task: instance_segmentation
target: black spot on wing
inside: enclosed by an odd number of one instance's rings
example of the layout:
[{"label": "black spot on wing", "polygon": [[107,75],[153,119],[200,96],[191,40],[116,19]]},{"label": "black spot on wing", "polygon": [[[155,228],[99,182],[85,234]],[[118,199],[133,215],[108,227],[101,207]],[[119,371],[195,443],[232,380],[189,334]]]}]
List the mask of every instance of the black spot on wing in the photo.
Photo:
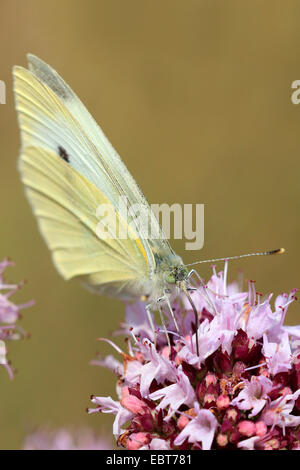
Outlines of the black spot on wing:
[{"label": "black spot on wing", "polygon": [[70,162],[70,160],[69,156],[67,152],[62,146],[58,146],[58,155],[64,160],[68,163]]}]

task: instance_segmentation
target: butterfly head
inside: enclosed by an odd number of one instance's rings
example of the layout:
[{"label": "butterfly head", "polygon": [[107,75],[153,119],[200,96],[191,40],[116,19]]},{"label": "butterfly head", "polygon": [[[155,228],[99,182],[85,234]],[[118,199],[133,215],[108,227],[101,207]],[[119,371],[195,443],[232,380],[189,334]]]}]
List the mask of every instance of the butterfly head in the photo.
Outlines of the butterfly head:
[{"label": "butterfly head", "polygon": [[187,279],[189,270],[183,263],[181,258],[177,255],[169,248],[167,250],[165,246],[161,247],[161,246],[153,250],[156,266],[155,274],[156,273],[159,282],[165,282],[171,285],[175,285]]},{"label": "butterfly head", "polygon": [[166,282],[170,284],[177,284],[187,279],[189,270],[186,266],[182,265],[177,265],[172,267],[166,272],[165,277]]}]

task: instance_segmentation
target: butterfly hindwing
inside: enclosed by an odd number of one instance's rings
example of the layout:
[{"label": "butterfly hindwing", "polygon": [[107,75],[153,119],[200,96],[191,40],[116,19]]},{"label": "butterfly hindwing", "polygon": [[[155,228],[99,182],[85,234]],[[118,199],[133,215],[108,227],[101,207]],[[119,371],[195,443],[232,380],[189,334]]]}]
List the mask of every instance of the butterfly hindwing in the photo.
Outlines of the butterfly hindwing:
[{"label": "butterfly hindwing", "polygon": [[[151,289],[150,285],[157,273],[158,264],[162,267],[170,262],[175,256],[150,206],[119,156],[83,104],[55,70],[35,56],[28,55],[29,69],[14,67],[14,89],[21,133],[22,147],[20,161],[21,175],[44,237],[52,252],[55,265],[65,278],[82,277],[87,285],[100,291],[108,292],[114,296],[133,297],[138,292],[146,295]],[[96,212],[100,204],[109,204],[116,212],[119,226],[130,234],[129,238],[103,239],[96,234],[97,221]],[[126,205],[120,205],[120,198],[125,198],[131,208],[138,205],[140,212],[139,217],[128,212]]]},{"label": "butterfly hindwing", "polygon": [[[123,240],[115,238],[100,239],[96,232],[98,221],[96,214],[97,207],[101,204],[109,204],[109,202],[93,184],[68,165],[66,161],[50,151],[40,147],[27,147],[22,153],[20,161],[20,169],[28,197],[38,220],[40,229],[52,253],[54,262],[58,270],[64,278],[68,279],[79,276],[90,286],[100,291],[107,288],[117,290],[121,288],[120,296],[129,297],[134,284],[147,276],[147,258],[139,241],[129,237]],[[118,222],[121,226],[126,223],[116,214]]]}]

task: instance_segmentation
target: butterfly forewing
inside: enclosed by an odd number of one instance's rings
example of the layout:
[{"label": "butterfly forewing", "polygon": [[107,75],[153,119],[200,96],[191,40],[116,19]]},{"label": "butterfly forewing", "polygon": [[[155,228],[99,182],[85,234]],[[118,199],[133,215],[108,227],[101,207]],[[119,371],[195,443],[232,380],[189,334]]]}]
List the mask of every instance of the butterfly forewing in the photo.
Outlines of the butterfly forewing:
[{"label": "butterfly forewing", "polygon": [[[163,251],[166,258],[172,251],[160,228],[159,224],[148,203],[136,183],[100,128],[71,89],[53,69],[35,56],[29,55],[29,70],[19,67],[14,67],[14,86],[22,140],[22,149],[20,159],[20,169],[30,202],[38,219],[40,228],[47,243],[53,254],[54,261],[60,273],[67,279],[77,276],[83,277],[86,283],[100,291],[106,291],[115,296],[135,297],[138,290],[140,294],[147,294],[151,280],[156,270],[157,253]],[[107,204],[115,208],[118,225],[123,233],[128,233],[128,237],[103,239],[97,235],[97,210],[100,204]],[[120,196],[125,197],[129,205],[138,204],[142,213],[139,218],[141,223],[137,226],[133,217],[119,204]]]}]

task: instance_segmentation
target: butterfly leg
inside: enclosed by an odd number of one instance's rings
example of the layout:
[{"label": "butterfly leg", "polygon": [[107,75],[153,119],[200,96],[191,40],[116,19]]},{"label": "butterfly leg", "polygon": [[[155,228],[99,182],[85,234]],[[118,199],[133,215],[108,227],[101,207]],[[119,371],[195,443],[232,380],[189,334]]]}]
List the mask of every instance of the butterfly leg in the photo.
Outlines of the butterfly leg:
[{"label": "butterfly leg", "polygon": [[199,356],[199,331],[198,333],[199,325],[199,319],[198,312],[192,299],[190,293],[190,291],[197,290],[194,288],[188,287],[184,281],[180,283],[181,290],[182,289],[186,296],[191,306],[194,313],[195,323],[196,346],[197,355]]},{"label": "butterfly leg", "polygon": [[163,296],[162,298],[158,299],[157,302],[157,306],[159,311],[160,317],[164,330],[166,336],[169,349],[169,356],[171,353],[171,345],[169,335],[167,330],[160,303],[161,303],[161,301],[165,300]]},{"label": "butterfly leg", "polygon": [[154,345],[156,348],[156,331],[154,325],[152,316],[151,309],[153,306],[153,304],[147,304],[145,307],[148,319],[149,322],[153,333],[154,341]]},{"label": "butterfly leg", "polygon": [[198,279],[203,285],[203,281],[198,272],[194,269],[193,269],[191,270],[190,270],[187,276],[187,280],[191,280],[190,279],[194,274]]},{"label": "butterfly leg", "polygon": [[201,286],[203,290],[203,296],[205,297],[208,304],[212,309],[213,310],[217,313],[216,310],[214,303],[210,296],[207,288],[203,280],[199,274],[195,269],[193,269],[188,273],[187,277],[188,281],[194,274],[200,282]]},{"label": "butterfly leg", "polygon": [[177,333],[180,334],[178,324],[174,314],[174,312],[170,303],[169,297],[167,292],[165,290],[163,297],[157,300],[161,302],[164,301],[165,301],[169,310],[170,314],[175,326]]}]

